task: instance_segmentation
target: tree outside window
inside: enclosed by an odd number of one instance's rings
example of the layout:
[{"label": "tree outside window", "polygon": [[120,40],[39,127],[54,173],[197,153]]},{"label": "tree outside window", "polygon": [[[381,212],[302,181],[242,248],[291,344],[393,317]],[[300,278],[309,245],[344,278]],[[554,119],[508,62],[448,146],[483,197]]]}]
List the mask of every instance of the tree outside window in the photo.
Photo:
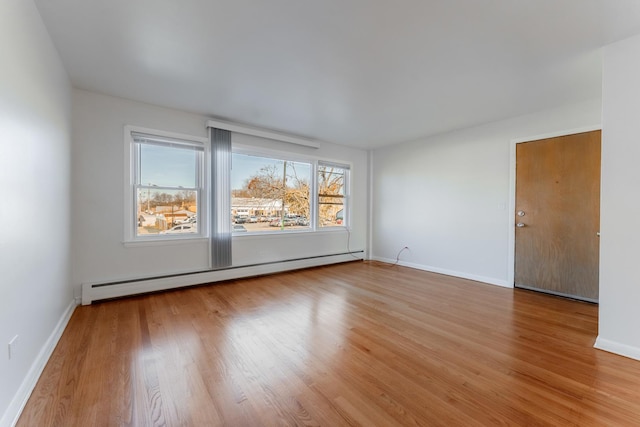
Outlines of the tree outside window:
[{"label": "tree outside window", "polygon": [[232,218],[236,225],[233,230],[237,232],[247,231],[251,232],[270,231],[281,229],[310,229],[310,220],[311,206],[310,197],[311,163],[277,159],[234,153],[232,162]]}]

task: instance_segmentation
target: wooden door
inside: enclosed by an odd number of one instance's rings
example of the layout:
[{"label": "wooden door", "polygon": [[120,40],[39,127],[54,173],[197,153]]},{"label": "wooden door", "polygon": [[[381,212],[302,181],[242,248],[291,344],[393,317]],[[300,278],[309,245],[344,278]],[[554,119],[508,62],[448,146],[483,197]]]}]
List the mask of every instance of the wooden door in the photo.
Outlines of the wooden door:
[{"label": "wooden door", "polygon": [[516,144],[516,203],[515,286],[596,302],[598,300],[600,195],[601,132],[596,131]]}]

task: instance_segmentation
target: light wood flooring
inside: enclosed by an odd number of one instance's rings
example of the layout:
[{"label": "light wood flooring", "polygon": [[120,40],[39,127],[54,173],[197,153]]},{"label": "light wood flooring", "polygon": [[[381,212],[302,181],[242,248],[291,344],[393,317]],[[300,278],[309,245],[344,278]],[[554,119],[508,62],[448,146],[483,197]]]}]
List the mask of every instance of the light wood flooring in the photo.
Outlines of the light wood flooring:
[{"label": "light wood flooring", "polygon": [[597,306],[526,291],[502,288],[377,262],[356,262],[111,301],[77,308],[18,422],[18,426],[368,426],[475,426],[498,425],[543,426],[640,426],[640,363],[592,348],[597,334]]}]

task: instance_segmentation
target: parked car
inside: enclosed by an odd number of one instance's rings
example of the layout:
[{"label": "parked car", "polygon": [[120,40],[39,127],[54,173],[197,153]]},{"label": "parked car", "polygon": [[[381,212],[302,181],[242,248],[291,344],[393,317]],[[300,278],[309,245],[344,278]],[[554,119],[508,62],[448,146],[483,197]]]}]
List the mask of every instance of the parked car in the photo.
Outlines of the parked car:
[{"label": "parked car", "polygon": [[[297,220],[294,218],[285,217],[287,218],[284,218],[284,226],[292,226],[297,225]],[[279,218],[274,220],[269,223],[269,226],[274,227],[280,227],[282,224],[282,220],[283,219]]]},{"label": "parked car", "polygon": [[179,219],[173,222],[177,225],[179,224],[183,224],[196,223],[197,219],[197,216],[193,215],[195,216],[191,216],[184,219]]},{"label": "parked car", "polygon": [[247,217],[243,216],[237,216],[234,218],[234,222],[237,224],[243,224],[247,222]]},{"label": "parked car", "polygon": [[308,219],[307,218],[303,216],[300,216],[296,218],[296,225],[303,226],[309,226],[310,223]]},{"label": "parked car", "polygon": [[242,232],[247,232],[247,229],[242,225],[233,225],[232,231],[233,233]]},{"label": "parked car", "polygon": [[158,234],[174,234],[189,233],[193,233],[197,232],[197,229],[195,225],[189,224],[182,224],[174,226],[170,229],[163,231],[162,231]]},{"label": "parked car", "polygon": [[258,218],[255,216],[251,216],[248,218],[248,222],[251,223],[256,223],[258,222]]}]

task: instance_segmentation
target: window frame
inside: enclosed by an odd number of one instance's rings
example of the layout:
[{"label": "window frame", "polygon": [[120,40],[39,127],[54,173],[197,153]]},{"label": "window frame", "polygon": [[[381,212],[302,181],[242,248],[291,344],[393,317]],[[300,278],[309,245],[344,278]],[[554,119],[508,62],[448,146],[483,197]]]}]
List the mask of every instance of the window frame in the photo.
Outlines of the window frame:
[{"label": "window frame", "polygon": [[[310,210],[309,227],[304,229],[279,229],[256,232],[238,232],[232,233],[233,237],[245,238],[302,233],[320,233],[342,231],[351,229],[350,207],[351,201],[350,192],[353,166],[351,162],[345,161],[338,161],[307,155],[294,153],[242,144],[232,144],[232,154],[239,154],[267,158],[276,160],[300,162],[310,164],[310,181],[309,185],[310,193]],[[318,172],[320,165],[326,165],[338,167],[345,170],[344,198],[344,217],[342,225],[319,227],[319,215]],[[234,190],[230,187],[229,191]]]},{"label": "window frame", "polygon": [[[338,230],[345,229],[350,230],[350,205],[351,169],[351,165],[347,163],[321,160],[316,161],[315,180],[315,193],[316,207],[315,211],[316,217],[316,227],[318,231]],[[343,209],[343,221],[341,225],[320,226],[320,199],[318,174],[321,166],[338,168],[344,170],[343,179]]]},{"label": "window frame", "polygon": [[[208,238],[209,199],[208,194],[210,173],[208,163],[209,139],[195,136],[129,125],[125,125],[124,130],[125,154],[125,165],[129,167],[125,172],[124,232],[124,244],[131,244],[140,243],[147,244],[199,240]],[[140,175],[139,143],[135,141],[134,133],[146,136],[151,140],[158,138],[158,145],[163,145],[163,140],[168,146],[172,144],[197,147],[196,184],[196,189],[189,188],[186,190],[195,190],[197,194],[197,233],[155,234],[141,236],[137,234],[137,223],[138,219],[137,204],[137,193],[138,189],[151,187],[138,182]],[[156,186],[155,189],[182,190],[185,188],[166,186]]]}]

